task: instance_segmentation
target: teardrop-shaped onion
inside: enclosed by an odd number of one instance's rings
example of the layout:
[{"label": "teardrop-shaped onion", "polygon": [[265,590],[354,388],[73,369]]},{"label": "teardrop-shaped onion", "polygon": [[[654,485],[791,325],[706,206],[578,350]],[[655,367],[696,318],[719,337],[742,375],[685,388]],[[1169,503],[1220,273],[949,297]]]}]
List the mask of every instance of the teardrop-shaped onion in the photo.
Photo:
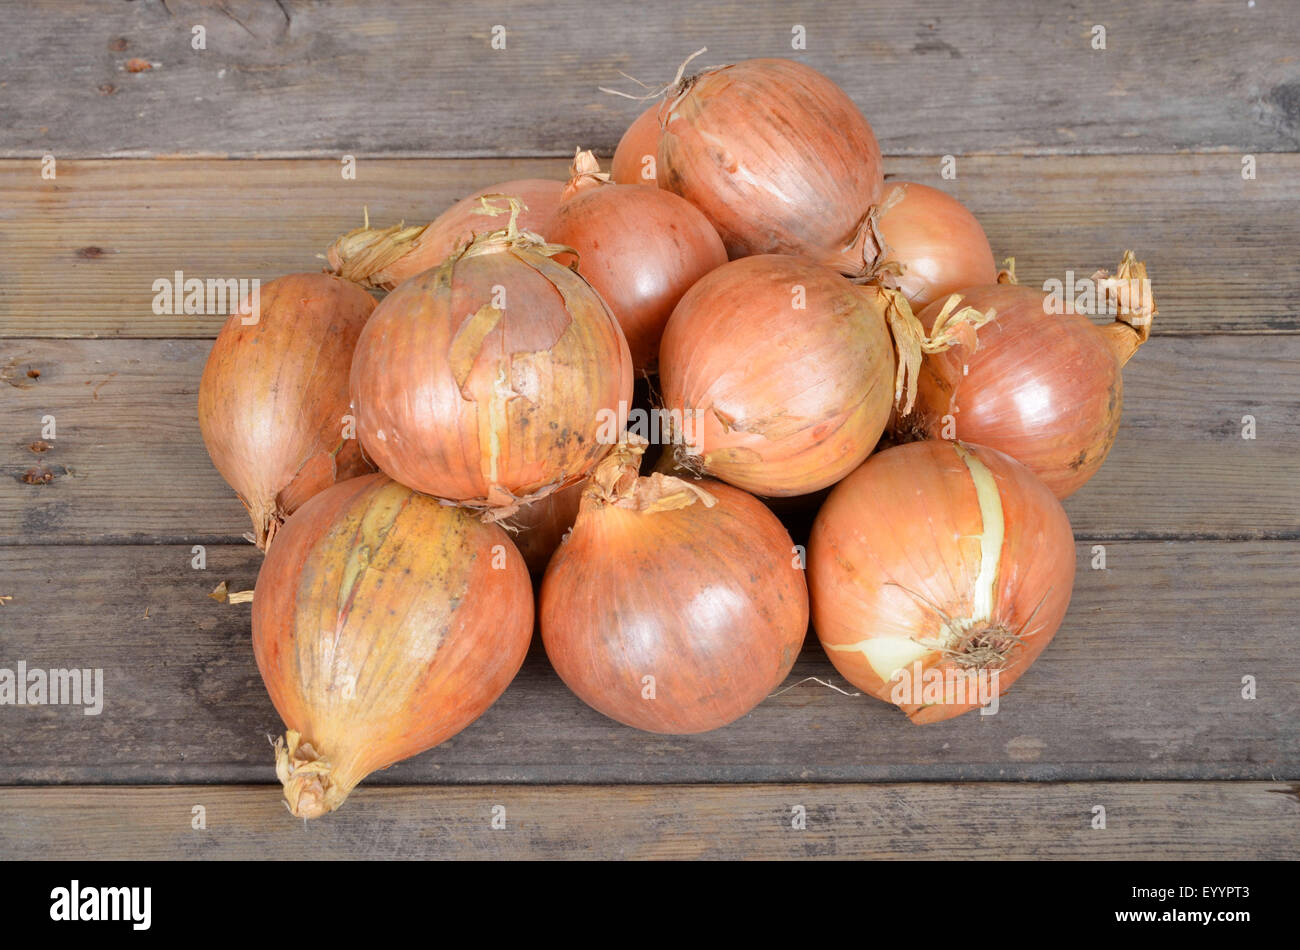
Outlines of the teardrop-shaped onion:
[{"label": "teardrop-shaped onion", "polygon": [[929,723],[957,716],[1004,692],[1040,654],[1063,620],[1072,591],[1075,563],[1072,531],[1060,503],[1030,471],[1008,456],[983,446],[928,440],[895,447],[876,454],[833,489],[814,524],[808,548],[808,572],[814,628],[836,669],[858,689],[901,707],[915,723]]},{"label": "teardrop-shaped onion", "polygon": [[[926,357],[919,375],[916,408],[900,425],[905,436],[970,440],[1001,450],[1028,466],[1063,500],[1098,472],[1117,437],[1123,406],[1122,367],[1148,337],[1155,310],[1144,266],[1128,251],[1115,279],[1097,274],[1096,285],[1116,290],[1114,321],[1102,327],[1074,312],[1070,300],[1061,307],[1041,290],[1014,284],[990,284],[961,291],[962,305],[996,310],[996,320],[980,330],[978,348],[960,347]],[[942,303],[937,301],[917,316],[928,327]]]},{"label": "teardrop-shaped onion", "polygon": [[846,274],[859,274],[874,255],[867,215],[880,198],[884,187],[879,146],[869,123],[841,88],[811,67],[786,59],[754,59],[709,70],[686,79],[666,94],[656,170],[660,187],[684,196],[712,221],[732,258],[772,253],[810,256]]},{"label": "teardrop-shaped onion", "polygon": [[687,481],[657,474],[638,479],[636,454],[619,449],[600,463],[585,494],[574,530],[553,557],[541,587],[539,620],[546,653],[564,682],[590,706],[621,723],[656,733],[687,734],[718,728],[744,716],[770,694],[788,674],[803,644],[807,623],[806,588],[801,563],[783,526],[755,497],[720,483]]},{"label": "teardrop-shaped onion", "polygon": [[209,354],[199,386],[198,413],[202,437],[214,465],[239,496],[253,522],[253,539],[259,548],[266,549],[284,518],[310,497],[338,481],[372,471],[351,432],[348,381],[354,346],[376,302],[356,284],[322,274],[308,273],[281,277],[260,287],[255,314],[249,300],[227,319]]},{"label": "teardrop-shaped onion", "polygon": [[887,248],[880,265],[895,264],[901,272],[897,277],[898,287],[917,311],[964,288],[994,283],[997,277],[997,267],[986,235],[973,214],[956,199],[937,189],[911,182],[887,182],[878,210],[877,227]]},{"label": "teardrop-shaped onion", "polygon": [[444,505],[378,474],[343,482],[313,498],[286,523],[259,572],[252,608],[253,645],[258,667],[274,705],[288,729],[284,741],[277,743],[277,769],[291,813],[310,819],[337,808],[364,776],[439,744],[471,724],[500,696],[521,666],[532,635],[533,599],[526,567],[504,531],[459,508]]},{"label": "teardrop-shaped onion", "polygon": [[368,456],[388,475],[420,491],[452,501],[490,508],[506,516],[521,504],[582,478],[621,433],[634,388],[631,361],[621,329],[598,294],[576,273],[551,258],[562,249],[534,243],[527,235],[508,229],[485,235],[438,267],[400,284],[378,307],[358,343],[353,362],[351,389],[358,435]]},{"label": "teardrop-shaped onion", "polygon": [[613,181],[620,184],[657,185],[655,170],[660,132],[659,113],[661,102],[655,102],[637,117],[621,137],[613,156],[611,170]]},{"label": "teardrop-shaped onion", "polygon": [[[427,225],[407,227],[401,224],[384,229],[372,228],[368,224],[338,237],[328,249],[326,254],[331,272],[370,287],[391,290],[406,279],[440,264],[460,246],[479,235],[504,227],[507,212],[504,198],[515,197],[523,207],[517,222],[518,228],[547,237],[553,215],[559,203],[564,181],[544,179],[523,179],[508,181],[482,189],[457,202]],[[487,212],[494,208],[500,213],[498,217]]]}]

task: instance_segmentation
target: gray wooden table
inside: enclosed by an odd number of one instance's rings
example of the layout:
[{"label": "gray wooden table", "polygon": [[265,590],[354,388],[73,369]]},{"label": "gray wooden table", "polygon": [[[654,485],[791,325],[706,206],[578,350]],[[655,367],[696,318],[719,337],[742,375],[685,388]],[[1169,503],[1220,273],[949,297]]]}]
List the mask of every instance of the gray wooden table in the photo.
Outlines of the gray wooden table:
[{"label": "gray wooden table", "polygon": [[[342,3],[4,3],[0,58],[0,665],[103,669],[105,705],[97,717],[66,706],[0,706],[0,857],[922,856],[1017,857],[1300,857],[1300,677],[1295,590],[1300,574],[1300,72],[1295,11],[1280,3],[888,2],[819,4],[793,18],[786,3]],[[649,81],[670,78],[680,60],[703,45],[710,63],[763,55],[803,59],[840,81],[875,125],[892,175],[945,187],[978,213],[999,256],[1015,254],[1024,283],[1114,265],[1127,246],[1149,262],[1160,311],[1153,338],[1126,370],[1125,424],[1105,470],[1067,504],[1079,545],[1075,600],[1056,640],[992,715],[916,728],[886,705],[822,686],[843,684],[812,638],[783,691],[731,727],[693,738],[647,736],[605,720],[566,691],[537,647],[504,697],[457,738],[368,780],[339,813],[304,827],[279,805],[267,736],[282,731],[253,664],[247,607],[208,598],[218,581],[251,588],[258,566],[241,507],[207,460],[194,415],[199,374],[221,318],[154,314],[153,281],[175,274],[272,276],[316,267],[329,239],[362,219],[424,221],[473,188],[513,177],[561,176],[575,144],[609,155],[637,105],[596,91],[627,72]],[[956,157],[957,180],[940,180],[943,156]],[[345,155],[356,158],[355,180],[340,174]]]}]

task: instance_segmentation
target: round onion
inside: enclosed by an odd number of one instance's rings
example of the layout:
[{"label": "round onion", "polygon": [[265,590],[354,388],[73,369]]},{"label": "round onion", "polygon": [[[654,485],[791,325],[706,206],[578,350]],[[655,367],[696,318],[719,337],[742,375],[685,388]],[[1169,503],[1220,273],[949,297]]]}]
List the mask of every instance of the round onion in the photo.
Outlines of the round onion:
[{"label": "round onion", "polygon": [[878,207],[877,228],[886,250],[877,266],[878,270],[887,268],[897,271],[897,284],[912,306],[918,310],[963,288],[994,283],[998,271],[987,237],[973,214],[954,198],[941,191],[918,183],[890,182]]},{"label": "round onion", "polygon": [[582,478],[618,438],[632,397],[633,377],[626,341],[601,297],[576,273],[551,258],[562,249],[537,243],[512,227],[483,236],[438,267],[400,284],[378,307],[357,344],[350,383],[358,434],[367,455],[388,475],[416,489],[451,501],[489,508],[505,517],[527,502]]},{"label": "round onion", "polygon": [[307,273],[281,277],[260,288],[256,314],[249,301],[227,320],[210,351],[199,387],[198,414],[202,437],[216,468],[236,492],[252,518],[253,541],[265,551],[285,517],[314,494],[338,481],[371,471],[353,434],[348,395],[348,377],[355,344],[376,302],[359,286],[328,275]]},{"label": "round onion", "polygon": [[659,116],[660,103],[656,102],[637,117],[621,138],[614,153],[611,170],[613,180],[620,184],[656,185],[655,165],[660,131]]},{"label": "round onion", "polygon": [[[1118,435],[1123,399],[1122,367],[1148,336],[1155,311],[1144,266],[1128,251],[1115,279],[1096,274],[1095,284],[1115,301],[1116,320],[1103,328],[1074,312],[1070,300],[1058,314],[1045,292],[1013,284],[992,284],[961,291],[961,302],[976,309],[996,309],[997,319],[979,332],[978,348],[961,347],[927,357],[919,374],[916,410],[900,423],[903,436],[976,441],[1007,453],[1032,469],[1061,499],[1070,496],[1098,471]],[[934,319],[942,305],[937,301],[919,315],[923,325]]]},{"label": "round onion", "polygon": [[291,813],[310,819],[336,809],[364,776],[439,744],[477,719],[503,692],[522,664],[532,635],[533,600],[526,566],[503,530],[376,474],[341,483],[315,497],[287,522],[259,572],[252,608],[253,645],[257,663],[271,699],[289,731],[276,748],[277,769]]},{"label": "round onion", "polygon": [[337,238],[327,250],[327,258],[331,272],[369,287],[391,290],[406,279],[440,264],[458,248],[478,235],[502,227],[502,220],[492,217],[492,211],[504,208],[504,201],[494,199],[517,198],[522,208],[517,223],[519,228],[547,237],[553,215],[559,203],[564,183],[558,180],[524,179],[504,182],[478,191],[454,204],[428,225],[407,227],[402,224],[383,229],[371,228],[368,223]]},{"label": "round onion", "polygon": [[542,584],[539,617],[547,655],[564,682],[591,707],[620,722],[647,731],[677,734],[697,733],[724,726],[749,712],[785,678],[798,655],[807,627],[806,583],[790,537],[776,518],[753,496],[713,481],[695,482],[659,475],[637,478],[638,447],[620,447],[597,466],[569,538],[555,553]]},{"label": "round onion", "polygon": [[702,210],[718,230],[731,258],[767,253],[806,254],[848,274],[859,274],[869,262],[869,213],[884,191],[880,151],[871,127],[848,96],[834,82],[806,65],[783,59],[755,59],[704,71],[679,83],[668,92],[660,114],[662,128],[656,174],[660,187],[681,195]]},{"label": "round onion", "polygon": [[1071,596],[1075,561],[1072,532],[1062,506],[1042,482],[1015,460],[988,447],[928,440],[879,452],[833,489],[814,524],[808,548],[808,572],[814,628],[836,669],[858,689],[901,707],[915,723],[929,723],[957,716],[1004,692],[1038,656],[1061,624]]},{"label": "round onion", "polygon": [[725,248],[709,221],[687,201],[666,191],[605,182],[593,153],[585,151],[575,158],[572,178],[552,222],[548,239],[576,250],[578,271],[601,295],[618,320],[627,339],[635,370],[650,371],[656,365],[662,331],[679,299],[699,278],[727,261]]}]

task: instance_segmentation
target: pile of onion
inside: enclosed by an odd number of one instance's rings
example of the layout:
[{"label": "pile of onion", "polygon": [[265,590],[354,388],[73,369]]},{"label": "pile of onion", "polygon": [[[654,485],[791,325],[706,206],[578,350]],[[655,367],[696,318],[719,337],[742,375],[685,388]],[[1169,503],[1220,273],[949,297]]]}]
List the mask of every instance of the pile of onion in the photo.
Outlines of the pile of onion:
[{"label": "pile of onion", "polygon": [[[1129,250],[1114,278],[1099,272],[1093,279],[1098,305],[1113,304],[1114,322],[1100,327],[1076,311],[1072,301],[1056,301],[1042,291],[1012,283],[994,283],[962,290],[961,305],[996,310],[997,319],[979,332],[979,348],[959,347],[927,357],[920,372],[915,410],[900,423],[902,437],[961,439],[1000,449],[1029,467],[1062,499],[1071,495],[1098,471],[1116,439],[1121,418],[1123,391],[1121,368],[1148,337],[1155,308],[1144,267]],[[924,325],[937,317],[939,302],[918,315]]]},{"label": "pile of onion", "polygon": [[1004,692],[1039,655],[1061,623],[1069,602],[1076,567],[1072,531],[1060,502],[1026,467],[994,449],[962,443],[927,441],[893,447],[874,456],[833,489],[814,524],[808,551],[808,575],[814,628],[836,669],[858,689],[901,707],[915,723],[929,723],[957,716]]},{"label": "pile of onion", "polygon": [[573,531],[551,560],[540,593],[540,627],[547,655],[564,682],[590,706],[621,723],[656,733],[687,734],[718,728],[740,718],[761,702],[788,675],[805,637],[808,615],[806,584],[800,560],[784,527],[760,501],[741,491],[713,481],[688,481],[655,473],[645,478],[637,475],[642,446],[624,444],[599,463],[584,494]]},{"label": "pile of onion", "polygon": [[310,819],[336,809],[364,776],[444,742],[479,717],[502,693],[522,664],[531,638],[534,604],[527,569],[503,530],[376,474],[343,482],[316,496],[288,520],[259,572],[253,604],[253,645],[259,671],[288,732],[276,748],[277,772],[291,813]]},{"label": "pile of onion", "polygon": [[654,368],[664,327],[679,299],[699,278],[727,261],[726,251],[708,219],[685,199],[663,190],[610,183],[592,152],[577,152],[571,176],[549,228],[548,239],[577,251],[577,271],[597,290],[617,318],[627,340],[635,370],[646,371]]},{"label": "pile of onion", "polygon": [[495,516],[508,516],[524,504],[581,479],[619,437],[632,396],[633,376],[626,340],[606,305],[581,276],[553,259],[567,249],[542,243],[537,236],[518,231],[513,218],[508,228],[481,236],[438,266],[399,285],[376,309],[355,349],[350,386],[359,437],[367,454],[384,473],[415,489],[453,502],[492,509]]},{"label": "pile of onion", "polygon": [[382,229],[371,228],[367,215],[365,224],[338,237],[326,251],[330,272],[369,287],[390,290],[408,278],[439,265],[459,247],[487,231],[501,227],[490,217],[503,211],[502,199],[515,198],[520,206],[517,227],[546,236],[564,186],[562,181],[543,179],[523,179],[504,182],[481,190],[457,202],[426,226],[408,226],[401,224]]},{"label": "pile of onion", "polygon": [[256,313],[250,300],[227,319],[208,357],[199,387],[198,414],[202,437],[215,467],[236,492],[253,520],[252,540],[265,551],[285,517],[313,495],[341,480],[372,471],[355,440],[349,406],[348,379],[354,347],[376,302],[358,285],[323,274],[295,274],[276,279],[260,288]]}]

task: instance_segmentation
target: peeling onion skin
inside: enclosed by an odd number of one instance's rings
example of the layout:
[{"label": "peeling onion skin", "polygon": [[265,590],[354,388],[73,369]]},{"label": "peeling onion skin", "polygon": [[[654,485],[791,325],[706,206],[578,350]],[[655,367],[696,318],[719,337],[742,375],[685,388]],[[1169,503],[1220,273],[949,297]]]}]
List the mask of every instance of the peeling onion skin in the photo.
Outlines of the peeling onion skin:
[{"label": "peeling onion skin", "polygon": [[[585,703],[616,721],[645,731],[669,734],[692,734],[719,728],[749,713],[786,678],[804,641],[808,616],[806,583],[783,525],[756,498],[728,486],[708,480],[696,484],[718,499],[711,509],[699,502],[679,510],[647,512],[585,502],[572,533],[552,558],[540,591],[540,627],[547,654],[562,679]],[[644,676],[654,676],[655,699],[643,698]]]},{"label": "peeling onion skin", "polygon": [[987,236],[973,214],[956,199],[942,191],[918,183],[887,182],[880,206],[883,210],[878,221],[878,229],[888,249],[883,261],[902,264],[902,272],[898,279],[898,287],[917,311],[964,288],[996,282],[997,268]]},{"label": "peeling onion skin", "polygon": [[[927,441],[898,446],[876,454],[834,489],[815,520],[809,543],[808,570],[813,625],[835,668],[859,690],[892,703],[889,675],[920,660],[925,670],[954,671],[962,668],[955,658],[911,642],[915,639],[939,641],[943,623],[939,610],[954,620],[978,619],[971,631],[1000,627],[1023,638],[1022,644],[999,638],[1008,655],[998,671],[998,693],[1004,693],[1045,648],[1065,617],[1075,575],[1073,534],[1061,504],[1029,470],[1001,452],[965,443]],[[917,724],[941,721],[979,707],[978,700],[961,703],[950,680],[943,702],[928,705],[913,701],[898,705]],[[989,584],[980,580],[986,557],[980,541],[988,527],[1000,522],[1004,533],[997,555],[986,556],[997,569]],[[989,474],[1001,506],[1000,518],[987,518],[976,488],[976,470]],[[987,616],[979,618],[977,591],[983,587],[989,598]],[[865,642],[878,658],[879,670],[860,647]],[[895,652],[915,648],[914,658]],[[963,458],[963,451],[974,457],[974,467]]]},{"label": "peeling onion skin", "polygon": [[[834,484],[858,466],[876,445],[891,415],[895,359],[890,331],[873,298],[828,268],[784,255],[760,255],[731,262],[705,276],[682,297],[664,333],[659,366],[664,408],[694,423],[691,454],[706,473],[758,495],[781,497],[806,494]],[[804,287],[806,309],[794,309],[794,286]]]},{"label": "peeling onion skin", "polygon": [[612,160],[611,173],[613,181],[619,184],[629,184],[657,186],[656,175],[646,173],[654,170],[660,133],[659,116],[660,102],[656,101],[633,121],[619,141]]},{"label": "peeling onion skin", "polygon": [[355,284],[322,274],[306,273],[277,278],[261,287],[258,321],[244,326],[241,313],[233,313],[224,324],[209,354],[199,386],[198,414],[202,438],[216,468],[249,510],[256,545],[265,551],[285,517],[310,497],[339,481],[372,471],[355,438],[344,438],[349,412],[348,377],[355,344],[376,305],[374,299]]},{"label": "peeling onion skin", "polygon": [[684,91],[670,90],[659,114],[662,124],[657,165],[659,187],[679,194],[697,206],[714,223],[732,259],[749,255],[779,253],[809,256],[850,275],[864,269],[865,218],[882,195],[884,185],[880,149],[871,127],[851,99],[833,81],[806,65],[785,59],[753,59],[698,74],[682,83]]},{"label": "peeling onion skin", "polygon": [[[252,608],[253,649],[273,704],[289,730],[298,734],[315,756],[280,754],[278,765],[291,813],[308,819],[336,809],[364,776],[437,745],[472,723],[501,695],[523,662],[533,631],[533,598],[526,566],[503,530],[376,474],[344,482],[315,497],[287,522],[259,573]],[[309,765],[317,755],[329,768],[315,772]]]},{"label": "peeling onion skin", "polygon": [[[580,480],[618,437],[616,432],[603,442],[604,420],[617,417],[619,431],[631,402],[634,378],[626,341],[615,319],[597,293],[576,273],[528,245],[512,243],[499,232],[480,239],[489,249],[475,253],[477,246],[402,284],[379,305],[359,342],[353,362],[351,389],[360,442],[381,471],[418,490],[451,501],[511,511],[521,502]],[[492,304],[504,300],[505,311],[496,311]]]}]

